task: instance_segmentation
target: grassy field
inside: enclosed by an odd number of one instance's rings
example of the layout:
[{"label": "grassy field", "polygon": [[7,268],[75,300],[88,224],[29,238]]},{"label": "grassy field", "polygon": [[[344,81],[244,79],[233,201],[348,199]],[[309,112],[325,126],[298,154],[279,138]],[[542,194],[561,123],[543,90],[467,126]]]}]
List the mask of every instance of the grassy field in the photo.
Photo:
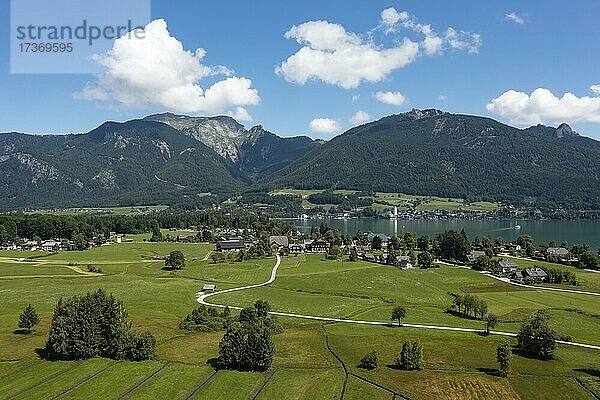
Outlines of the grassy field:
[{"label": "grassy field", "polygon": [[[402,193],[377,192],[372,196],[360,196],[373,200],[373,208],[379,211],[389,209],[393,206],[397,206],[399,210],[406,210],[413,207],[416,211],[462,211],[466,212],[489,211],[494,211],[500,209],[499,204],[490,202],[476,202],[466,205],[463,199],[457,198],[444,198],[433,196],[410,195]],[[272,195],[290,195],[297,196],[302,198],[302,205],[305,209],[320,206],[328,210],[333,204],[322,204],[318,205],[311,203],[308,199],[309,195],[322,192],[324,190],[292,189],[278,189],[269,193]],[[334,193],[343,195],[357,193],[357,190],[335,190]]]},{"label": "grassy field", "polygon": [[[592,393],[600,394],[600,352],[560,345],[557,359],[549,362],[513,355],[513,374],[507,379],[496,376],[495,347],[500,338],[472,333],[426,330],[403,327],[321,323],[294,318],[281,318],[286,331],[274,337],[277,349],[272,368],[263,374],[213,370],[206,362],[217,355],[222,332],[190,333],[178,330],[177,323],[197,305],[193,296],[205,282],[215,282],[220,289],[267,281],[275,260],[263,259],[237,263],[214,264],[204,259],[214,246],[207,244],[150,243],[136,242],[105,246],[83,252],[26,253],[34,262],[17,261],[24,253],[0,252],[0,321],[0,399],[73,399],[77,398],[176,399],[339,399],[345,386],[343,399],[391,399],[395,394],[414,399],[594,399]],[[274,310],[386,322],[395,303],[408,307],[407,322],[482,329],[482,322],[458,317],[445,311],[453,300],[449,293],[474,293],[488,302],[490,311],[500,316],[498,330],[517,331],[522,321],[539,308],[550,312],[554,328],[580,342],[600,345],[600,297],[524,289],[498,282],[474,271],[449,267],[427,270],[407,270],[363,262],[324,261],[321,255],[284,256],[276,281],[270,286],[213,296],[210,301],[245,306],[260,298],[268,300]],[[157,360],[139,363],[101,359],[73,362],[50,362],[41,360],[36,351],[44,346],[54,306],[59,298],[89,292],[101,287],[123,300],[136,329],[152,330],[158,338]],[[404,340],[417,339],[423,344],[425,370],[414,372],[399,371],[392,367]],[[28,303],[35,306],[43,320],[31,336],[14,333],[19,314]],[[183,271],[164,271],[162,261],[151,259],[176,249],[183,251],[189,261]],[[379,367],[371,372],[356,367],[361,357],[372,349],[379,354]],[[86,276],[69,268],[69,263],[85,270],[88,263],[101,268],[103,276]],[[593,290],[596,277],[578,271],[588,290]],[[340,359],[350,373],[346,378]]]}]

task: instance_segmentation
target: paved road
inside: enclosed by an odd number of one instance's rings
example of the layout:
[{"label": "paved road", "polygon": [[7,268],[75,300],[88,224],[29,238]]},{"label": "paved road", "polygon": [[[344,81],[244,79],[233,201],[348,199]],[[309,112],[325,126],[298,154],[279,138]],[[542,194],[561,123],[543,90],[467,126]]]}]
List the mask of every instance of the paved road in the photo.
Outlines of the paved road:
[{"label": "paved road", "polygon": [[[197,302],[204,305],[223,308],[227,307],[241,311],[242,307],[210,303],[205,300],[208,298],[220,294],[242,290],[260,287],[268,285],[275,281],[277,272],[281,262],[281,257],[277,254],[275,266],[273,268],[270,279],[265,282],[257,284],[227,289],[210,293],[203,293],[197,298]],[[393,323],[380,321],[369,321],[335,318],[291,313],[277,312],[273,311],[269,314],[280,316],[298,318],[328,322],[351,323],[355,324],[381,326],[394,326]],[[438,330],[481,333],[483,331],[478,329],[454,327],[434,325],[412,324],[403,323],[401,327],[409,327],[413,328]],[[558,343],[591,349],[600,350],[600,346],[581,343],[561,341],[557,341]],[[497,331],[492,331],[489,333],[497,335],[515,337],[516,333]]]},{"label": "paved road", "polygon": [[600,296],[600,293],[596,292],[591,292],[566,289],[555,288],[549,287],[535,286],[523,284],[511,281],[509,278],[498,277],[492,274],[486,273],[483,274],[492,278],[496,279],[511,285],[539,290],[557,291],[560,292],[572,293],[586,295]]}]

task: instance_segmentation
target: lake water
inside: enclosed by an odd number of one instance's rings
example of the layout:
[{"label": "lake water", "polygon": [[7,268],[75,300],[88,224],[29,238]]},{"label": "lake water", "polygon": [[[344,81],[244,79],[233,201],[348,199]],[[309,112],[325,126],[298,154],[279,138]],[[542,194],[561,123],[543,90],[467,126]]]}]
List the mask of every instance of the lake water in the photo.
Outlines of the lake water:
[{"label": "lake water", "polygon": [[[502,237],[505,242],[510,242],[523,233],[532,235],[536,242],[548,242],[553,240],[559,244],[563,241],[567,241],[570,246],[577,243],[587,243],[594,251],[600,247],[600,221],[573,221],[551,220],[536,221],[510,220],[462,220],[458,219],[446,220],[392,220],[363,218],[342,220],[334,219],[321,220],[317,219],[294,220],[300,232],[310,232],[311,227],[318,226],[323,222],[345,234],[355,234],[358,229],[371,232],[382,233],[392,236],[405,232],[413,232],[418,235],[426,234],[432,237],[437,233],[450,229],[459,230],[464,229],[471,240],[476,236],[482,238],[487,235],[493,238]],[[520,225],[522,229],[514,229],[515,225]]]}]

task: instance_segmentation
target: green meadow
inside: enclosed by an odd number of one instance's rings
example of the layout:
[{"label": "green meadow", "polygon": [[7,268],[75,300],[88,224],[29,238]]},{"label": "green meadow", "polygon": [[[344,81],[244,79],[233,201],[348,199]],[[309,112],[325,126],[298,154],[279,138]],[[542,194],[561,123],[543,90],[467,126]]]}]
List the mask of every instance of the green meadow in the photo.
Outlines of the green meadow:
[{"label": "green meadow", "polygon": [[[512,373],[507,379],[496,376],[495,348],[500,338],[476,333],[432,330],[393,326],[368,326],[346,323],[327,323],[290,317],[280,317],[286,331],[274,337],[277,351],[271,370],[263,373],[216,371],[206,362],[217,355],[222,332],[192,333],[178,330],[178,323],[196,306],[195,293],[207,282],[217,283],[217,290],[267,281],[275,262],[273,258],[216,264],[204,259],[214,247],[208,244],[150,243],[139,241],[105,246],[83,252],[41,253],[0,252],[0,399],[77,399],[81,398],[172,399],[382,399],[402,398],[419,399],[593,399],[600,395],[600,351],[560,344],[556,360],[544,361],[525,357],[514,351]],[[404,270],[372,263],[324,260],[322,255],[284,256],[276,280],[272,285],[213,296],[210,302],[240,306],[250,305],[257,299],[269,300],[274,311],[363,320],[388,321],[393,305],[404,305],[408,311],[405,323],[484,329],[481,321],[459,317],[446,311],[452,302],[451,293],[473,293],[487,301],[490,312],[499,315],[500,322],[496,330],[517,332],[522,322],[535,310],[544,309],[551,315],[553,328],[577,342],[600,345],[600,297],[521,288],[500,282],[472,270],[444,266],[428,270]],[[54,306],[60,298],[104,288],[123,301],[136,329],[153,331],[158,341],[156,360],[135,362],[100,359],[71,362],[44,362],[37,353],[45,344]],[[392,368],[404,340],[420,340],[424,354],[424,370],[408,372]],[[32,335],[15,334],[19,313],[31,302],[43,319]],[[186,267],[179,271],[165,270],[159,258],[179,249],[186,255]],[[581,283],[576,289],[598,291],[600,275],[575,270]],[[370,372],[356,367],[363,354],[375,349],[379,358],[378,368]],[[85,275],[88,263],[101,269],[102,276]],[[33,261],[19,261],[26,256]]]}]

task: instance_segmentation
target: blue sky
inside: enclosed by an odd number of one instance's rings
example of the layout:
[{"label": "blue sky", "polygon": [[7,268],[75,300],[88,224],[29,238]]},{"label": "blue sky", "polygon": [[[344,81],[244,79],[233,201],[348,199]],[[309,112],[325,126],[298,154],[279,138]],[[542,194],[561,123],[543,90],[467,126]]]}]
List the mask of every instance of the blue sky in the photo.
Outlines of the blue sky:
[{"label": "blue sky", "polygon": [[[541,122],[553,125],[565,120],[583,135],[600,139],[600,86],[595,93],[591,87],[600,83],[600,26],[597,22],[600,3],[592,0],[572,2],[546,1],[308,1],[299,2],[257,1],[152,1],[151,18],[166,20],[168,34],[180,41],[185,50],[205,49],[206,53],[201,59],[202,66],[227,66],[228,74],[206,73],[195,83],[205,91],[213,84],[231,77],[251,80],[251,87],[242,87],[247,80],[231,82],[245,92],[243,100],[201,99],[194,107],[183,105],[191,102],[160,98],[153,93],[147,102],[139,90],[134,97],[147,105],[123,102],[124,94],[113,86],[101,86],[93,74],[10,74],[9,0],[2,0],[0,12],[1,33],[0,44],[1,131],[18,131],[32,133],[64,133],[88,131],[106,120],[127,120],[166,110],[199,115],[232,113],[241,106],[253,120],[242,122],[248,127],[258,124],[282,136],[306,135],[327,138],[352,127],[351,117],[362,110],[365,121],[416,108],[437,108],[453,112],[482,115],[520,126]],[[350,84],[339,81],[329,82],[322,76],[338,76],[329,63],[303,84],[295,82],[291,72],[277,74],[274,70],[305,46],[319,54],[318,44],[305,44],[311,33],[325,33],[337,29],[339,25],[361,44],[379,51],[397,48],[406,37],[418,47],[417,55],[405,65],[375,72],[375,78]],[[410,26],[398,22],[388,34],[382,23],[381,11],[389,8],[408,13]],[[472,45],[473,33],[480,36],[475,53],[467,47],[454,48],[445,36],[449,27],[466,34],[460,37]],[[429,25],[443,42],[433,55],[425,54],[423,25]],[[295,36],[305,41],[304,45],[284,36],[292,27],[319,20],[331,23],[323,26],[305,25],[306,31]],[[392,95],[387,96],[393,104],[384,104],[374,95],[379,92],[400,92],[403,102]],[[87,84],[102,89],[102,96],[84,90]],[[338,74],[361,77],[360,72],[346,70]],[[294,64],[294,74],[311,65]],[[573,93],[574,98],[560,99],[566,91]],[[548,89],[531,95],[536,88]],[[495,98],[495,105],[485,108]]]}]

